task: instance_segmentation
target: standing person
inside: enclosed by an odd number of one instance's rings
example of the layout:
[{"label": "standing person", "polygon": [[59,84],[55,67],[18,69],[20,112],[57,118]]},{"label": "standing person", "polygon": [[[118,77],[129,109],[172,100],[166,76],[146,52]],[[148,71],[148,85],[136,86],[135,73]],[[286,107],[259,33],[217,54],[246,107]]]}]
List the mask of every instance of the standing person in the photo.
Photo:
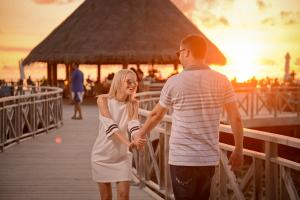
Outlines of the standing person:
[{"label": "standing person", "polygon": [[135,143],[129,141],[127,131],[131,136],[139,130],[140,124],[138,120],[138,103],[134,98],[137,87],[137,79],[135,74],[133,71],[126,69],[121,70],[114,76],[108,95],[103,95],[99,96],[97,101],[99,110],[99,118],[100,122],[99,129],[99,133],[92,150],[91,157],[92,172],[93,180],[97,182],[100,194],[102,200],[112,200],[112,193],[111,182],[117,182],[117,188],[118,200],[129,200],[129,182],[131,179],[132,156],[128,149],[131,147],[137,147],[144,144],[147,140],[141,139],[135,140]]},{"label": "standing person", "polygon": [[215,171],[215,167],[219,162],[219,131],[220,115],[224,105],[229,117],[234,137],[235,144],[235,148],[230,157],[229,162],[233,171],[237,169],[243,164],[243,126],[236,102],[234,91],[228,79],[223,75],[211,69],[205,62],[205,58],[207,47],[203,37],[196,35],[191,35],[181,40],[180,49],[177,54],[184,69],[181,73],[173,76],[168,79],[163,88],[160,97],[159,103],[154,107],[140,131],[136,136],[138,138],[143,138],[163,117],[169,108],[173,109],[171,134],[169,144],[169,163],[173,189],[176,200],[190,199],[209,199],[210,193],[211,181]]},{"label": "standing person", "polygon": [[[72,67],[73,67],[73,71],[71,77],[71,87],[72,91],[71,96],[72,94],[72,100],[74,104],[74,113],[72,117],[72,119],[78,119],[82,120],[83,119],[82,115],[81,104],[83,100],[84,90],[84,85],[83,87],[84,81],[84,76],[82,72],[82,71],[79,70],[79,64],[73,64]],[[77,118],[76,116],[78,111],[79,115]]]}]

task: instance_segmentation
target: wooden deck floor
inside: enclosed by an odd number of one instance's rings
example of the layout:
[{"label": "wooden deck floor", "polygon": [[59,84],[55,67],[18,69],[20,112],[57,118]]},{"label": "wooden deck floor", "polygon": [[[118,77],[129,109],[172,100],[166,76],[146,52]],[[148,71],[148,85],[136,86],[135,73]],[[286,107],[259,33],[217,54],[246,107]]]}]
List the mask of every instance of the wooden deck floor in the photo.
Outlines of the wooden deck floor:
[{"label": "wooden deck floor", "polygon": [[[98,188],[91,178],[90,159],[90,152],[97,133],[98,122],[97,117],[97,110],[96,106],[88,105],[83,106],[84,120],[71,120],[73,106],[69,105],[64,105],[64,126],[47,134],[43,134],[34,138],[30,138],[18,144],[8,148],[2,153],[0,153],[0,200],[9,200],[52,199],[63,200],[67,199],[72,200],[94,200],[99,199]],[[149,194],[140,189],[136,184],[132,182],[131,187],[131,199],[136,200],[148,200],[153,199]],[[56,138],[61,138],[61,144],[56,143]],[[114,192],[114,199],[116,199],[116,193]]]}]

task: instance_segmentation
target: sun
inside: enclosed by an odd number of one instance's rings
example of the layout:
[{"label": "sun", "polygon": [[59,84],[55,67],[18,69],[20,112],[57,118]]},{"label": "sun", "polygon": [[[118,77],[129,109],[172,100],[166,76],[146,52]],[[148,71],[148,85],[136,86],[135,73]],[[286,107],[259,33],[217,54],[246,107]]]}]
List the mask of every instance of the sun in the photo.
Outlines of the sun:
[{"label": "sun", "polygon": [[259,76],[259,66],[258,62],[260,55],[261,48],[259,44],[252,43],[248,42],[250,43],[238,43],[230,44],[227,48],[227,56],[228,62],[227,66],[231,73],[231,76],[236,77],[239,82],[243,82],[250,79],[255,76]]}]

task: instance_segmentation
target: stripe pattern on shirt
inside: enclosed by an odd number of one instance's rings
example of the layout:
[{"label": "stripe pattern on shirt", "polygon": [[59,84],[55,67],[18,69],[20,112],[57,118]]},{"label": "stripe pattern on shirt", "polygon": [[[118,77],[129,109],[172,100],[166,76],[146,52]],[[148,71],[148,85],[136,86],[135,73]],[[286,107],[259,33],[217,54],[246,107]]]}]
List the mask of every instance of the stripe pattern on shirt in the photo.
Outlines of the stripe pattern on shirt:
[{"label": "stripe pattern on shirt", "polygon": [[164,107],[172,108],[172,125],[170,141],[169,164],[175,165],[196,166],[202,166],[217,165],[219,161],[219,129],[220,117],[224,104],[236,101],[232,86],[226,77],[219,73],[209,69],[205,70],[201,70],[185,71],[168,79],[162,90],[159,103]]}]

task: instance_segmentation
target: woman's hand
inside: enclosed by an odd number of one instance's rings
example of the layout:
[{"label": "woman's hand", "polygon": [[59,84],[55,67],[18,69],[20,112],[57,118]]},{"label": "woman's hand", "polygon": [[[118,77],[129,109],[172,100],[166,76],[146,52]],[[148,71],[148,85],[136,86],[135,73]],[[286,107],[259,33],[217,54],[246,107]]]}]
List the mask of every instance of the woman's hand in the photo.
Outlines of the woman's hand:
[{"label": "woman's hand", "polygon": [[136,148],[136,147],[133,141],[128,145],[129,149],[130,150],[131,150],[135,148]]},{"label": "woman's hand", "polygon": [[134,138],[133,142],[135,146],[138,150],[143,148],[145,146],[146,142],[147,142],[145,138],[137,137],[135,138]]}]

